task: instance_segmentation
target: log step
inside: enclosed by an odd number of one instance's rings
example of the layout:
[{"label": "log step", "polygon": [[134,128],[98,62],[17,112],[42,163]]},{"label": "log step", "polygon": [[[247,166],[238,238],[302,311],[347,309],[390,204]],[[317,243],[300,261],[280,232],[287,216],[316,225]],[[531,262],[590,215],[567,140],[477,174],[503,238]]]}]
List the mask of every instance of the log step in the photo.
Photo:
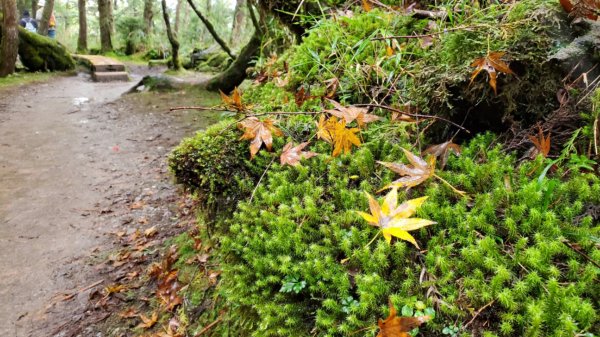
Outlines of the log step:
[{"label": "log step", "polygon": [[94,81],[100,82],[119,81],[129,81],[129,77],[127,72],[121,71],[114,71],[112,72],[96,72],[92,73],[92,77]]}]

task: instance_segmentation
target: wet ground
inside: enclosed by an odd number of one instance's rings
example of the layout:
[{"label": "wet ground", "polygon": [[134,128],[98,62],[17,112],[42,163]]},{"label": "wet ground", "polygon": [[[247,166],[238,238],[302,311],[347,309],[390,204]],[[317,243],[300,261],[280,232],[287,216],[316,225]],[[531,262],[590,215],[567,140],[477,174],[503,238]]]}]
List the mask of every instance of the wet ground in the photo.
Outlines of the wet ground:
[{"label": "wet ground", "polygon": [[65,336],[73,322],[83,321],[89,293],[107,286],[109,282],[98,273],[98,261],[105,260],[112,249],[115,236],[129,235],[137,229],[144,231],[153,227],[158,231],[178,224],[177,204],[180,198],[169,176],[165,161],[166,155],[182,138],[211,123],[215,118],[213,114],[182,111],[168,112],[170,106],[204,104],[215,96],[191,92],[134,94],[121,97],[136,82],[93,83],[88,75],[55,78],[49,82],[0,91],[0,336]]}]

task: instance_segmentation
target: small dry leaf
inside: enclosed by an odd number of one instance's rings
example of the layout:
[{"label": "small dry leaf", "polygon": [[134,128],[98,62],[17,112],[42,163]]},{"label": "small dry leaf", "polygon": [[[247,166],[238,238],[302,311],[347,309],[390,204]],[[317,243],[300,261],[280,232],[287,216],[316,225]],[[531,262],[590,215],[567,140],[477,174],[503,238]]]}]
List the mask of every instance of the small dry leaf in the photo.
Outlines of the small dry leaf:
[{"label": "small dry leaf", "polygon": [[451,141],[448,141],[441,144],[429,146],[424,152],[423,150],[423,155],[429,154],[435,156],[436,158],[440,158],[441,169],[443,169],[445,166],[450,153],[454,153],[456,156],[460,156],[461,152],[460,146],[456,144]]},{"label": "small dry leaf", "polygon": [[597,20],[600,9],[600,1],[596,0],[573,0],[574,3],[569,0],[558,0],[566,12],[569,13],[569,16],[577,18],[586,18],[593,21]]},{"label": "small dry leaf", "polygon": [[152,226],[154,227],[149,228],[144,231],[144,235],[149,238],[157,234],[158,232],[156,226]]},{"label": "small dry leaf", "polygon": [[534,144],[537,153],[541,154],[546,159],[548,155],[551,147],[551,141],[550,136],[551,136],[550,132],[545,136],[541,127],[539,129],[539,133],[537,138],[534,136],[529,136],[530,141]]},{"label": "small dry leaf", "polygon": [[339,103],[333,100],[329,100],[335,107],[335,109],[326,110],[324,111],[328,113],[339,118],[344,119],[346,123],[350,123],[355,120],[356,120],[360,129],[366,124],[380,119],[380,117],[372,114],[368,114],[368,109],[352,106],[344,107]]},{"label": "small dry leaf", "polygon": [[133,318],[138,316],[139,314],[135,308],[130,308],[126,310],[119,313],[119,316],[123,318]]},{"label": "small dry leaf", "polygon": [[401,178],[385,186],[383,189],[392,188],[414,187],[422,183],[433,176],[435,168],[435,156],[430,157],[428,162],[417,156],[405,149],[402,149],[411,165],[378,161],[378,163],[403,176]]},{"label": "small dry leaf", "polygon": [[391,46],[387,45],[389,46],[386,46],[386,54],[388,57],[392,57],[395,53],[394,54],[394,50]]},{"label": "small dry leaf", "polygon": [[247,110],[248,108],[247,106],[243,104],[242,99],[241,93],[237,87],[235,87],[230,97],[221,91],[220,92],[221,98],[224,104],[226,109],[233,110],[238,112],[242,112]]},{"label": "small dry leaf", "polygon": [[119,293],[127,289],[128,288],[124,285],[120,284],[114,284],[104,288],[105,296],[109,296],[116,293]]},{"label": "small dry leaf", "polygon": [[255,117],[248,117],[239,124],[240,128],[244,129],[244,133],[240,139],[251,140],[250,151],[252,160],[263,144],[264,143],[269,152],[272,148],[272,139],[273,135],[277,136],[281,136],[284,134],[278,128],[274,126],[275,121],[269,118],[262,121]]},{"label": "small dry leaf", "polygon": [[310,143],[305,142],[293,147],[293,143],[289,142],[291,143],[286,144],[280,157],[280,164],[285,165],[295,166],[300,164],[300,159],[307,159],[313,157],[317,155],[317,153],[309,151],[301,151]]},{"label": "small dry leaf", "polygon": [[379,319],[378,325],[380,329],[379,333],[377,337],[410,337],[410,334],[408,332],[417,327],[430,320],[432,318],[429,316],[411,317],[396,317],[396,310],[390,302],[390,311],[389,315],[385,320]]},{"label": "small dry leaf", "polygon": [[137,327],[138,328],[142,328],[147,329],[151,328],[157,323],[158,319],[158,314],[157,312],[153,312],[151,317],[149,318],[143,314],[138,315],[142,321]]},{"label": "small dry leaf", "polygon": [[339,87],[339,78],[335,77],[325,81],[324,82],[326,85],[326,92],[325,97],[329,99],[333,99]]},{"label": "small dry leaf", "polygon": [[146,204],[142,201],[136,201],[138,202],[134,202],[130,207],[131,211],[132,210],[142,209],[145,205]]},{"label": "small dry leaf", "polygon": [[488,73],[489,77],[489,83],[493,90],[496,95],[497,93],[496,81],[497,79],[497,72],[501,72],[507,74],[514,74],[507,64],[500,59],[505,55],[505,52],[492,52],[484,57],[474,60],[471,66],[477,68],[472,72],[471,78],[470,85],[482,70],[484,70]]},{"label": "small dry leaf", "polygon": [[362,7],[365,12],[370,12],[372,10],[372,6],[369,0],[362,0]]}]

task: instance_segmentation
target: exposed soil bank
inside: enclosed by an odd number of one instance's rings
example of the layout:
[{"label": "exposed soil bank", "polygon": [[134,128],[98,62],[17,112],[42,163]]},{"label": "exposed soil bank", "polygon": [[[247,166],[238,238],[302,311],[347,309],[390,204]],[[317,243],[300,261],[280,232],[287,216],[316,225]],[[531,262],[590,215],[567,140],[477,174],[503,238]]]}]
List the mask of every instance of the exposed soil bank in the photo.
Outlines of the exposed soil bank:
[{"label": "exposed soil bank", "polygon": [[[46,83],[0,91],[0,299],[0,336],[49,336],[61,332],[88,303],[84,292],[69,301],[62,301],[58,294],[81,289],[100,280],[96,290],[108,285],[109,280],[103,280],[94,273],[94,256],[102,260],[111,246],[113,233],[154,226],[168,226],[176,222],[172,208],[177,198],[176,189],[170,182],[164,159],[169,150],[183,137],[211,122],[210,113],[166,112],[170,106],[202,103],[196,94],[184,93],[165,94],[147,93],[119,97],[139,79],[126,83],[92,83],[86,75],[58,78]],[[146,206],[133,209],[131,204],[142,201]]]}]

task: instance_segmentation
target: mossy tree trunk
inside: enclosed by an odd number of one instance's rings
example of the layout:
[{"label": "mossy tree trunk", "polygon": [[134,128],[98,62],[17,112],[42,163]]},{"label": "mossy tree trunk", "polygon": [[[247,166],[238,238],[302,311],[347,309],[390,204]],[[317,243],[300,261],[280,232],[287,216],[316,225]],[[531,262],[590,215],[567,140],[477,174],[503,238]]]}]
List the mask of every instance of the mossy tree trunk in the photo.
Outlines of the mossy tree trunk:
[{"label": "mossy tree trunk", "polygon": [[54,0],[47,0],[44,6],[42,14],[42,17],[38,25],[38,34],[46,36],[47,35],[48,35],[49,24],[50,18],[52,14],[54,6]]},{"label": "mossy tree trunk", "polygon": [[100,27],[101,47],[101,51],[104,53],[109,52],[113,50],[112,41],[112,31],[110,14],[111,4],[111,0],[98,0],[99,21]]},{"label": "mossy tree trunk", "polygon": [[220,90],[227,93],[233,90],[235,87],[240,85],[247,76],[246,70],[250,65],[259,55],[262,39],[262,31],[256,30],[250,41],[248,43],[241,51],[239,55],[230,66],[230,67],[209,81],[206,86],[208,90],[216,91]]},{"label": "mossy tree trunk", "polygon": [[15,65],[17,57],[19,36],[18,38],[17,7],[16,0],[3,0],[1,1],[3,12],[2,23],[2,30],[0,48],[0,77],[5,77],[15,71]]},{"label": "mossy tree trunk", "polygon": [[87,43],[87,27],[86,4],[86,0],[78,0],[79,31],[77,47],[77,51],[84,53],[88,50]]},{"label": "mossy tree trunk", "polygon": [[182,67],[179,58],[179,43],[175,34],[172,29],[168,13],[167,5],[166,4],[166,0],[161,1],[162,6],[163,18],[165,22],[167,34],[170,43],[172,47],[172,63],[173,69],[178,70]]},{"label": "mossy tree trunk", "polygon": [[144,22],[144,34],[146,38],[146,41],[148,41],[147,39],[150,35],[152,30],[153,14],[154,16],[153,7],[153,0],[144,0],[144,10],[143,14]]},{"label": "mossy tree trunk", "polygon": [[75,63],[70,54],[64,46],[60,44],[54,39],[32,33],[21,27],[18,27],[19,35],[19,55],[22,63],[28,70],[33,72],[38,71],[62,71],[74,69]]}]

